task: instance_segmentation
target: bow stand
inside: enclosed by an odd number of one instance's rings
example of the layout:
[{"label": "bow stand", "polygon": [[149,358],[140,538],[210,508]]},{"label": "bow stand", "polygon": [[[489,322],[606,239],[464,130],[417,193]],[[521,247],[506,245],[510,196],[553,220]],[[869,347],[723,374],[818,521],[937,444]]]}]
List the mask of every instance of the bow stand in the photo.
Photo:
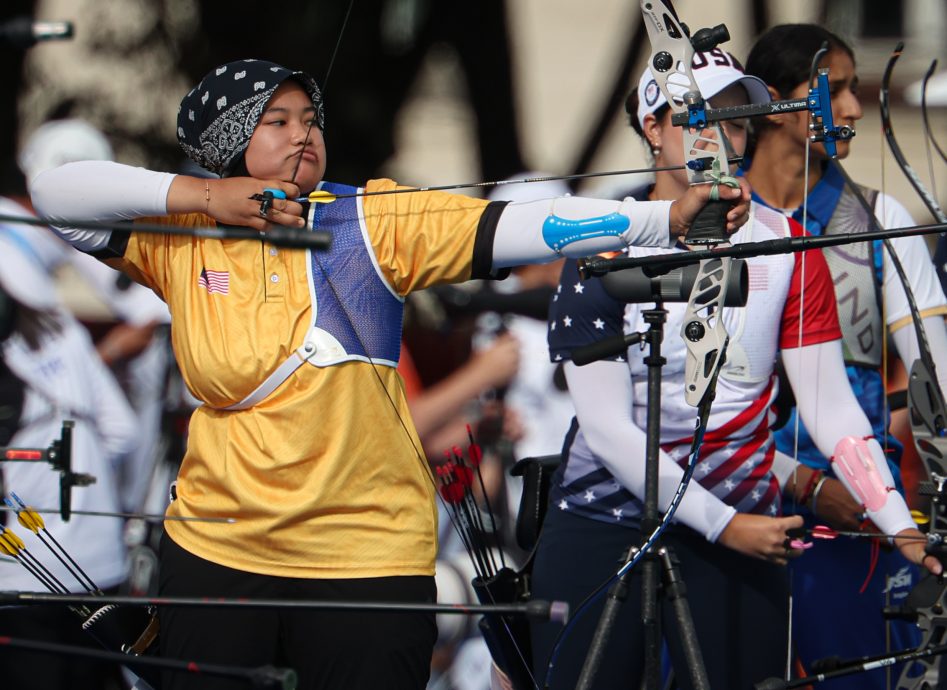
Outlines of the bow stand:
[{"label": "bow stand", "polygon": [[[603,279],[604,289],[615,299],[627,303],[653,303],[655,307],[642,311],[649,330],[610,338],[573,350],[572,361],[578,366],[625,353],[630,346],[639,343],[649,345],[649,355],[643,359],[647,367],[646,482],[641,530],[646,534],[661,533],[671,513],[659,519],[657,482],[660,446],[661,390],[662,367],[667,362],[660,352],[667,313],[663,302],[687,302],[694,291],[699,271],[694,268],[649,279],[641,270],[610,274]],[[695,688],[710,688],[705,670],[688,603],[684,583],[671,550],[651,537],[643,546],[633,546],[622,554],[623,567],[610,590],[587,655],[577,687],[591,688],[621,605],[627,596],[632,566],[642,557],[642,617],[645,627],[645,688],[660,687],[661,634],[659,625],[658,594],[660,577],[664,600],[672,605],[674,618],[680,637],[689,674]],[[727,286],[725,307],[745,306],[748,294],[748,273],[745,261],[736,261]],[[715,369],[699,407],[700,427],[706,427],[717,373]],[[691,461],[683,483],[685,487],[695,463],[702,436],[698,430],[692,446]]]}]

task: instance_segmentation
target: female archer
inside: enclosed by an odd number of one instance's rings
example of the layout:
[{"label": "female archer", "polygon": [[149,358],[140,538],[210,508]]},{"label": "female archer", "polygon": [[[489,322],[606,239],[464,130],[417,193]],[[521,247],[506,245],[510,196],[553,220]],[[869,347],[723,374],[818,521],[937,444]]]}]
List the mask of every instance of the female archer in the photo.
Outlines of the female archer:
[{"label": "female archer", "polygon": [[[500,275],[511,266],[639,243],[662,246],[685,229],[709,196],[701,189],[672,204],[568,198],[507,205],[439,192],[403,193],[392,180],[370,180],[363,190],[322,182],[326,166],[321,93],[312,77],[265,61],[243,60],[213,69],[181,102],[176,133],[186,154],[221,179],[178,176],[108,163],[74,163],[42,174],[31,182],[35,206],[48,217],[105,221],[147,217],[178,226],[247,226],[264,232],[276,225],[331,231],[333,245],[327,252],[289,251],[265,241],[212,240],[132,231],[108,233],[61,229],[63,237],[151,288],[169,304],[174,352],[190,391],[203,402],[191,418],[189,443],[168,513],[177,516],[234,516],[233,525],[184,522],[169,523],[161,551],[161,595],[433,602],[436,531],[433,483],[409,417],[402,381],[397,374],[403,296],[434,284]],[[161,654],[218,663],[279,664],[296,668],[303,688],[379,687],[424,688],[436,633],[433,614],[262,611],[202,613],[165,607],[161,612]],[[748,191],[730,189],[725,196],[739,201],[728,217],[731,232],[746,220]],[[211,687],[208,681],[166,677],[167,688]],[[318,188],[330,194],[307,210],[295,199]],[[288,196],[269,203],[268,187]]]},{"label": "female archer", "polygon": [[[744,689],[771,676],[781,677],[786,666],[788,575],[785,564],[803,553],[792,542],[789,531],[803,524],[799,516],[782,516],[782,493],[787,490],[812,491],[820,476],[807,469],[798,489],[789,484],[793,462],[777,456],[770,428],[772,403],[778,391],[773,366],[779,349],[803,419],[812,420],[814,441],[830,454],[843,439],[857,440],[859,451],[884,470],[882,448],[869,437],[872,429],[845,379],[837,317],[828,270],[819,253],[748,258],[750,291],[745,308],[723,308],[723,320],[730,339],[694,476],[662,543],[671,547],[684,581],[710,687]],[[647,351],[633,345],[625,357],[578,367],[571,360],[571,350],[608,337],[648,329],[643,312],[649,305],[623,302],[607,294],[600,280],[579,281],[576,262],[567,260],[549,322],[550,353],[554,361],[563,361],[577,416],[563,446],[563,462],[552,481],[550,503],[533,571],[533,596],[567,601],[574,607],[617,570],[629,547],[643,543],[641,518],[646,447]],[[692,441],[695,410],[684,401],[685,344],[680,336],[684,304],[667,304],[660,420],[660,510],[665,510],[680,481]],[[595,688],[638,687],[644,664],[640,577],[632,577],[627,599],[612,629]],[[684,160],[681,130],[672,126],[670,107],[647,70],[625,104],[633,126],[649,147],[657,166],[679,166]],[[552,688],[575,688],[602,603],[574,626],[552,659],[556,629],[533,625],[533,657],[537,680],[548,679]],[[721,50],[695,55],[693,72],[702,93],[717,108],[769,100],[763,81],[745,75],[736,59]],[[800,225],[763,205],[753,203],[749,222],[730,238],[733,244],[802,235]],[[905,503],[891,497],[873,518],[902,539],[897,545],[916,564],[926,557]],[[678,687],[691,687],[677,622],[669,605],[662,608],[662,627],[674,662]],[[676,199],[688,189],[684,172],[657,172],[654,184],[631,193],[641,200]],[[746,122],[732,121],[724,125],[735,153],[742,153],[746,140]],[[684,247],[662,250],[628,248],[632,257],[686,251]],[[932,569],[940,565],[927,556]]]},{"label": "female archer", "polygon": [[[901,603],[917,579],[917,572],[898,552],[881,549],[865,540],[842,540],[818,546],[793,565],[794,617],[794,644],[804,665],[828,655],[852,659],[915,646],[918,640],[915,625],[884,620],[882,608]],[[919,353],[909,305],[888,253],[878,241],[824,249],[837,300],[848,380],[872,426],[872,435],[885,441],[889,469],[900,489],[900,444],[889,433],[882,360],[889,335],[908,371]],[[757,119],[753,124],[752,164],[746,175],[754,190],[754,200],[795,219],[814,235],[871,231],[870,219],[854,195],[862,194],[874,208],[875,216],[882,229],[916,225],[906,210],[894,198],[870,189],[849,190],[836,163],[828,158],[822,144],[807,146],[808,122],[805,112]],[[768,30],[751,49],[746,70],[766,82],[774,99],[806,96],[812,59],[824,42],[830,47],[819,66],[829,68],[834,123],[853,127],[862,116],[854,54],[840,38],[818,25],[781,25]],[[891,240],[910,281],[943,390],[947,380],[947,304],[924,241],[918,236]],[[775,435],[778,449],[797,458],[805,466],[834,477],[828,453],[812,441],[810,419],[797,426],[794,409],[788,421]],[[809,526],[827,517],[826,511],[833,508],[836,527],[858,529],[863,509],[856,503],[845,508],[824,491],[788,504],[788,510],[804,516]],[[877,671],[832,681],[831,688],[885,688],[885,673]],[[851,143],[838,141],[838,158],[847,157]]]}]

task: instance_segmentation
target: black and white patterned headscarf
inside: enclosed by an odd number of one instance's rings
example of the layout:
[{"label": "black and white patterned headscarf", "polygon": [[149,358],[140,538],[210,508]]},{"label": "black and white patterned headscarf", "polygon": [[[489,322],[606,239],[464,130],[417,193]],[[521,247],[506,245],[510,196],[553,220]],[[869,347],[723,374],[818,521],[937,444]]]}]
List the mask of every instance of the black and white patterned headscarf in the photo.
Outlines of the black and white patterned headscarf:
[{"label": "black and white patterned headscarf", "polygon": [[321,93],[314,79],[304,72],[290,70],[272,62],[248,59],[225,64],[208,73],[182,100],[177,117],[177,134],[180,145],[189,158],[205,169],[222,176],[226,176],[241,159],[266,105],[280,84],[291,78],[296,80],[309,95],[316,110],[316,126],[323,130],[324,118]]}]

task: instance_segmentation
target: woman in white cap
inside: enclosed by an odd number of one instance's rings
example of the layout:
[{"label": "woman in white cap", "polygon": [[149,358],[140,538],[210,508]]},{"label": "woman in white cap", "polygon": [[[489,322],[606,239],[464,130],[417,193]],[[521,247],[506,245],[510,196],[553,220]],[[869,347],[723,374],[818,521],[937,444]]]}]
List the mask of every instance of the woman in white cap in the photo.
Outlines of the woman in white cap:
[{"label": "woman in white cap", "polygon": [[[433,602],[436,532],[435,488],[411,423],[397,366],[404,295],[431,285],[503,274],[509,266],[637,243],[663,245],[687,226],[709,196],[699,190],[674,203],[611,202],[573,198],[518,204],[497,203],[437,192],[396,194],[392,180],[371,180],[364,189],[322,182],[326,167],[322,94],[312,77],[262,60],[242,60],[213,69],[181,102],[177,133],[184,152],[221,179],[171,175],[107,163],[75,163],[39,175],[31,184],[35,206],[49,216],[98,220],[152,216],[179,226],[236,225],[265,231],[278,224],[302,229],[308,216],[295,198],[319,188],[336,195],[311,206],[308,226],[332,231],[333,245],[327,252],[290,251],[265,242],[63,230],[69,241],[154,289],[170,306],[174,351],[188,387],[203,403],[192,416],[188,446],[169,513],[176,516],[236,517],[236,524],[177,522],[167,524],[161,554],[161,594],[420,602]],[[433,614],[261,610],[246,612],[164,608],[160,613],[162,655],[250,665],[281,664],[297,669],[302,688],[382,687],[424,688],[436,633]],[[167,688],[230,688],[232,684],[178,676],[165,678]],[[731,231],[745,219],[747,205],[741,201],[729,216]],[[268,187],[282,191],[288,199],[259,200]],[[748,191],[728,190],[728,199],[748,199]],[[580,221],[590,221],[592,233],[579,228]]]},{"label": "woman in white cap", "polygon": [[[664,540],[679,563],[711,687],[743,690],[770,676],[781,676],[786,666],[788,575],[784,565],[800,553],[786,532],[803,524],[799,516],[780,517],[784,490],[806,490],[786,485],[793,463],[776,461],[770,425],[770,407],[776,395],[774,361],[781,348],[793,354],[784,361],[804,416],[814,418],[830,409],[834,422],[817,428],[817,443],[831,451],[843,436],[864,437],[871,430],[844,378],[836,312],[825,261],[816,253],[801,271],[801,254],[748,259],[750,292],[745,308],[724,308],[722,317],[730,338],[696,471]],[[630,547],[644,542],[640,524],[646,446],[647,350],[634,345],[619,360],[601,361],[579,368],[570,360],[573,349],[612,336],[647,330],[642,311],[651,305],[620,302],[606,293],[599,280],[580,281],[575,261],[567,261],[550,317],[549,338],[552,361],[563,361],[577,416],[563,446],[563,462],[555,475],[533,575],[533,597],[567,601],[574,607],[615,571]],[[663,369],[660,429],[660,511],[666,509],[688,459],[696,411],[684,401],[685,347],[680,332],[685,304],[670,302],[662,354],[668,359]],[[595,688],[637,687],[644,667],[640,576],[635,574],[606,648]],[[537,681],[558,689],[574,688],[602,607],[601,600],[567,635],[548,670],[557,629],[533,625],[533,658]],[[683,164],[681,131],[670,124],[670,109],[647,70],[625,105],[635,129],[643,138],[659,167]],[[730,54],[716,50],[695,56],[694,76],[714,108],[769,99],[762,81],[746,75]],[[753,204],[750,221],[730,239],[734,244],[801,234],[801,227],[774,211]],[[664,604],[662,626],[674,664],[678,687],[691,687],[672,606]],[[686,174],[660,171],[652,184],[633,193],[639,199],[675,199],[688,188]],[[879,517],[893,533],[917,534],[903,501]],[[729,121],[724,128],[737,155],[746,142],[746,123]],[[924,557],[922,545],[912,541],[900,547],[916,563]],[[631,257],[688,249],[630,249]],[[881,448],[874,442],[869,451],[876,462],[884,464]],[[810,385],[812,371],[821,373],[820,386]]]},{"label": "woman in white cap", "polygon": [[[915,646],[920,641],[913,622],[884,620],[883,607],[901,603],[918,580],[918,571],[896,551],[880,550],[868,540],[844,540],[820,545],[793,567],[794,615],[794,644],[804,665],[827,656],[857,658]],[[831,270],[843,336],[847,375],[877,438],[884,440],[888,467],[900,490],[902,445],[888,431],[889,418],[883,369],[885,342],[892,342],[908,371],[919,351],[906,296],[887,251],[876,241],[822,250]],[[793,218],[814,235],[869,231],[873,227],[835,163],[828,158],[822,143],[807,144],[808,113],[755,119],[754,123],[752,164],[746,174],[753,187],[755,201]],[[834,123],[854,128],[862,116],[854,53],[842,39],[817,24],[775,26],[758,39],[747,60],[748,71],[765,81],[774,97],[791,99],[807,93],[812,57],[824,42],[830,47],[819,66],[829,68]],[[942,391],[947,383],[947,303],[923,237],[904,237],[891,242],[907,274],[925,329]],[[793,409],[786,424],[775,434],[778,449],[797,456],[803,467],[835,476],[827,452],[812,441],[809,421],[797,426]],[[881,227],[908,227],[916,224],[904,206],[887,194],[862,187]],[[809,526],[827,518],[832,499],[823,491],[816,500],[795,502],[786,508],[803,516]],[[832,681],[832,688],[887,688],[885,670]],[[836,513],[836,526],[857,530],[864,519],[858,504]],[[854,141],[838,141],[838,158],[846,158]]]},{"label": "woman in white cap", "polygon": [[[97,355],[86,329],[61,306],[48,265],[42,229],[3,222],[0,226],[0,422],[0,447],[47,448],[61,436],[63,421],[73,420],[72,471],[95,476],[95,484],[71,489],[74,510],[116,511],[121,508],[117,488],[117,471],[121,459],[138,445],[134,415],[114,377]],[[100,588],[113,594],[126,577],[122,522],[118,520],[74,517],[66,523],[58,514],[43,515],[48,530]],[[121,675],[118,665],[18,651],[3,647],[0,652],[6,687],[59,690],[80,687],[118,687]],[[0,629],[13,637],[99,648],[93,639],[80,630],[81,620],[67,608],[0,607]],[[0,464],[0,494],[16,493],[25,503],[40,509],[59,508],[59,472],[48,464],[32,462],[4,462]],[[85,594],[85,588],[50,554],[37,536],[16,526],[16,518],[5,512],[0,518],[22,538],[30,550],[72,591]],[[0,589],[11,591],[43,591],[45,585],[13,561],[0,563]],[[26,209],[0,196],[0,215],[26,216]]]}]

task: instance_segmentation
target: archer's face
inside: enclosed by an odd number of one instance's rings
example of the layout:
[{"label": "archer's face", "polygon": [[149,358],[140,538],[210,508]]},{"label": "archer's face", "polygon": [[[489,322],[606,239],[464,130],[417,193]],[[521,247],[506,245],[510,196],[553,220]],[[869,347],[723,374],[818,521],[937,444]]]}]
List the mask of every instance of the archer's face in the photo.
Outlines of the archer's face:
[{"label": "archer's face", "polygon": [[[315,110],[307,93],[297,82],[289,80],[279,86],[268,103],[252,136],[245,154],[245,164],[251,176],[260,179],[277,179],[296,183],[304,194],[312,191],[325,174],[326,154],[322,131],[314,123],[310,130],[310,124],[315,116]],[[298,171],[292,179],[298,164]],[[307,131],[310,136],[306,142]]]},{"label": "archer's face", "polygon": [[[820,67],[828,67],[833,119],[835,126],[849,126],[854,128],[855,123],[864,116],[858,96],[858,78],[853,60],[846,52],[837,49],[831,51],[821,62]],[[795,114],[794,138],[803,146],[809,133],[809,114],[805,110]],[[808,94],[808,85],[801,82],[791,94],[789,98],[805,98]],[[837,141],[838,158],[844,159],[850,151],[850,141]],[[824,158],[825,152],[823,144],[811,144],[811,150]]]}]

